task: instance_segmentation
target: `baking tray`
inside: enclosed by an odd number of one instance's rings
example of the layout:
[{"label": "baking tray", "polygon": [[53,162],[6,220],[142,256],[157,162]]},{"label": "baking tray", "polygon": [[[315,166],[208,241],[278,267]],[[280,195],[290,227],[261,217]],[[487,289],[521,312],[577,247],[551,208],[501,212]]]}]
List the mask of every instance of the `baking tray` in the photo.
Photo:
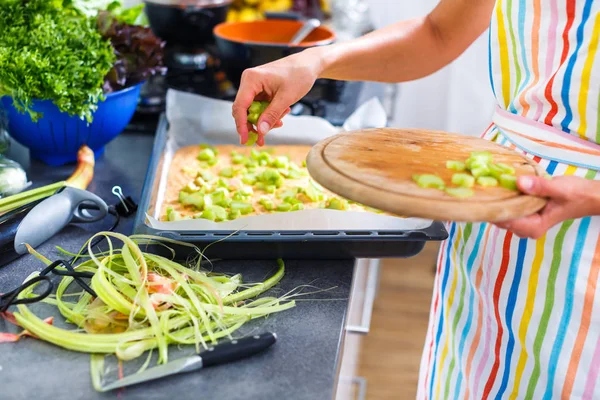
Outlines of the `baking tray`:
[{"label": "baking tray", "polygon": [[[362,230],[356,229],[346,230],[308,229],[298,230],[195,230],[157,229],[152,226],[147,216],[156,215],[156,210],[160,208],[161,192],[172,155],[178,148],[188,144],[181,141],[169,129],[169,124],[164,113],[160,119],[146,175],[142,194],[134,226],[134,233],[152,235],[194,244],[204,250],[204,254],[209,258],[230,259],[270,259],[278,257],[291,259],[343,259],[366,258],[401,258],[412,257],[420,252],[427,241],[444,241],[448,235],[444,225],[438,221],[420,229],[396,230]],[[189,247],[173,246],[177,252],[189,251]],[[198,143],[205,141],[199,139]]]}]

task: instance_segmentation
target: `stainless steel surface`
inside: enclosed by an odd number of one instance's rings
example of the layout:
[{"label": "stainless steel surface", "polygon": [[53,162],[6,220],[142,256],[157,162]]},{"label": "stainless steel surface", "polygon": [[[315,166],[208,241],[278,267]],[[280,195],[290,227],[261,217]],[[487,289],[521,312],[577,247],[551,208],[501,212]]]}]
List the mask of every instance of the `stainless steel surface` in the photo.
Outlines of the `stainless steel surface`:
[{"label": "stainless steel surface", "polygon": [[355,333],[365,334],[369,333],[373,308],[378,286],[380,267],[380,260],[376,259],[362,259],[357,261],[355,268],[354,281],[349,314],[349,322],[346,328],[347,331]]},{"label": "stainless steel surface", "polygon": [[312,18],[306,21],[296,34],[294,36],[290,42],[291,45],[296,45],[300,43],[315,29],[321,25],[320,20]]},{"label": "stainless steel surface", "polygon": [[197,355],[173,361],[163,365],[151,368],[141,373],[132,375],[124,378],[102,387],[102,391],[104,392],[127,386],[135,385],[140,383],[154,380],[176,374],[190,372],[201,369],[203,366],[202,358]]}]

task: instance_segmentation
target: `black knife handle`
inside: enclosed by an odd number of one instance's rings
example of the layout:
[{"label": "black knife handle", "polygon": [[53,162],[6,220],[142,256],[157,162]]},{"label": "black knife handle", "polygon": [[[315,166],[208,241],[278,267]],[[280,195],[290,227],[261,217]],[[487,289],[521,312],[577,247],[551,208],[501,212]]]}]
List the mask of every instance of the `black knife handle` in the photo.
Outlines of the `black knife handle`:
[{"label": "black knife handle", "polygon": [[268,348],[276,342],[276,334],[268,332],[262,334],[248,337],[219,344],[202,352],[199,354],[202,359],[202,363],[203,367],[207,367],[235,361],[260,353]]}]

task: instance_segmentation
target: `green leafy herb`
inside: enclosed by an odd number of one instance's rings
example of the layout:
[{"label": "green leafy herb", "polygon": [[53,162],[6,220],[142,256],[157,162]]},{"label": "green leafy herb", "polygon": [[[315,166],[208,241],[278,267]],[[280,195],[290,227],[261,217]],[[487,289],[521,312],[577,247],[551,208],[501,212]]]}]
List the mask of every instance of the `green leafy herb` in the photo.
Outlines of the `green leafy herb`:
[{"label": "green leafy herb", "polygon": [[110,43],[98,31],[94,19],[76,13],[64,5],[63,0],[3,0],[0,4],[0,82],[0,96],[11,96],[14,105],[19,111],[28,113],[35,122],[40,118],[41,114],[31,109],[34,100],[50,100],[62,111],[91,121],[98,102],[103,96],[102,86],[106,75],[111,69],[116,58]]}]

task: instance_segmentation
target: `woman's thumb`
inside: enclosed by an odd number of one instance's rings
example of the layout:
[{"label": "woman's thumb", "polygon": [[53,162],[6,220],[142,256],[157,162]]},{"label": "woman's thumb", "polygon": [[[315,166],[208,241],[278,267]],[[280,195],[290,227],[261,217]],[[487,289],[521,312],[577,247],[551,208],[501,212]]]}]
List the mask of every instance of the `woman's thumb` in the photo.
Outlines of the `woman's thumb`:
[{"label": "woman's thumb", "polygon": [[261,115],[258,122],[258,131],[261,135],[265,135],[280,121],[281,117],[285,112],[290,105],[285,102],[280,99],[282,98],[275,97],[270,104]]},{"label": "woman's thumb", "polygon": [[523,176],[518,179],[518,187],[523,193],[535,196],[542,197],[560,197],[562,192],[557,188],[554,181],[550,179],[544,177],[530,176]]}]

